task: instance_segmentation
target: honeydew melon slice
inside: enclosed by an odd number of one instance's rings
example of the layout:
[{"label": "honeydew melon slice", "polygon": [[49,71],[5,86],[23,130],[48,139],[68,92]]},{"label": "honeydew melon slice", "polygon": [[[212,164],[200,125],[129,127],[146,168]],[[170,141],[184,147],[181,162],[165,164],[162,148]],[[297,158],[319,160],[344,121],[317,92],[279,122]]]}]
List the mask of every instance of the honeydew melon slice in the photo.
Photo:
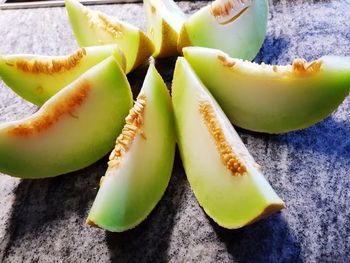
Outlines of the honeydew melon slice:
[{"label": "honeydew melon slice", "polygon": [[207,214],[217,223],[225,228],[234,229],[242,227],[265,217],[283,208],[284,204],[264,177],[260,169],[217,103],[200,81],[184,58],[178,58],[175,69],[172,88],[173,104],[179,149],[185,170],[192,189],[199,203]]},{"label": "honeydew melon slice", "polygon": [[178,46],[180,52],[184,46],[199,46],[219,49],[227,53],[232,56],[244,59],[251,60],[256,56],[265,38],[268,12],[268,5],[267,0],[217,0],[205,7],[204,7],[192,15],[188,19],[184,24],[179,37]]},{"label": "honeydew melon slice", "polygon": [[43,104],[50,98],[60,90],[79,77],[83,73],[93,66],[113,55],[116,60],[120,63],[121,67],[125,70],[125,57],[117,45],[108,45],[104,46],[99,46],[80,48],[72,54],[67,56],[62,56],[24,55],[8,55],[0,56],[0,76],[5,83],[15,92],[20,96],[29,101],[39,106]]},{"label": "honeydew melon slice", "polygon": [[187,18],[187,17],[183,12],[173,0],[145,0],[143,1],[146,13],[147,23],[148,35],[153,42],[155,46],[155,50],[153,54],[154,57],[166,57],[173,56],[178,54],[177,47],[177,42],[179,34],[183,24]]},{"label": "honeydew melon slice", "polygon": [[92,10],[84,6],[75,0],[66,0],[66,7],[72,28],[79,46],[90,46],[110,44],[118,44],[125,55],[126,59],[126,73],[128,73],[136,68],[148,59],[154,51],[154,46],[151,40],[138,28],[128,23],[121,21],[114,17],[109,16],[100,12]]},{"label": "honeydew melon slice", "polygon": [[350,58],[344,57],[326,56],[309,63],[302,59],[295,59],[291,65],[283,66],[261,65],[228,57],[228,55],[218,50],[191,47],[184,49],[184,56],[204,84],[210,91],[216,99],[233,124],[249,130],[270,133],[281,133],[308,127],[320,121],[333,112],[349,93],[350,89]]},{"label": "honeydew melon slice", "polygon": [[161,198],[168,184],[171,174],[175,151],[175,135],[171,99],[165,84],[153,65],[151,64],[136,102],[126,119],[126,123],[121,134],[117,139],[115,148],[111,153],[107,171],[101,181],[101,185],[86,222],[91,225],[100,227],[110,231],[119,232],[133,228],[146,218]]},{"label": "honeydew melon slice", "polygon": [[26,178],[38,178],[51,177],[84,168],[101,158],[113,148],[114,142],[124,123],[124,119],[132,105],[132,96],[129,84],[123,71],[114,58],[110,57],[88,70],[76,80],[52,97],[33,115],[20,121],[16,121],[0,125],[0,172],[17,177]]}]

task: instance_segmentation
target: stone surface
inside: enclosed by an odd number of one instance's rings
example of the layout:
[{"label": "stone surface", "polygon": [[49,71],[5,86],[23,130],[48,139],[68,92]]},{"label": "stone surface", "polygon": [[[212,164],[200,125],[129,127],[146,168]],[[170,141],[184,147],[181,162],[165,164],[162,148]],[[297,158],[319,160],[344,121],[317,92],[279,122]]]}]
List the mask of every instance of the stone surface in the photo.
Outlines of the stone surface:
[{"label": "stone surface", "polygon": [[[177,156],[172,179],[164,197],[146,221],[133,230],[120,234],[110,233],[86,226],[84,222],[97,190],[98,182],[106,167],[106,158],[83,170],[51,179],[24,181],[0,174],[0,262],[165,262],[350,262],[350,118],[350,98],[348,97],[335,113],[320,123],[304,130],[281,135],[266,135],[238,130],[255,159],[263,166],[266,176],[274,188],[287,204],[287,208],[281,212],[251,226],[231,232],[219,227],[204,214],[189,187],[180,160]],[[348,1],[304,1],[272,0],[270,4],[270,12],[267,38],[256,60],[260,62],[284,64],[297,57],[314,59],[327,54],[350,55],[350,5]],[[19,53],[66,54],[77,48],[64,8],[0,11],[0,54]],[[36,111],[36,107],[21,100],[0,81],[0,122],[19,119]],[[145,19],[141,4],[124,4],[93,7],[145,28]],[[170,85],[174,59],[158,61],[157,67]],[[144,68],[128,76],[135,92],[140,88],[145,72]],[[180,2],[181,7],[191,14],[206,2]]]}]

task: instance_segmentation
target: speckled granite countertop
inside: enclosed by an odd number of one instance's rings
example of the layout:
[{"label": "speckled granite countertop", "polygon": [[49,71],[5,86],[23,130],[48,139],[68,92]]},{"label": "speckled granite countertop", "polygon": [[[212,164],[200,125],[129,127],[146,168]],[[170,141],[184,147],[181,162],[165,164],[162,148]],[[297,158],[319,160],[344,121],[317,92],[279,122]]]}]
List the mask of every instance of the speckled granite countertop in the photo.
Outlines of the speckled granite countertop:
[{"label": "speckled granite countertop", "polygon": [[[164,197],[146,221],[135,229],[121,234],[114,234],[86,226],[84,222],[97,190],[98,182],[106,167],[106,158],[83,170],[55,178],[42,180],[19,180],[0,174],[0,262],[165,262],[350,262],[350,96],[335,113],[320,123],[307,129],[282,135],[266,135],[239,131],[248,148],[256,159],[263,167],[266,176],[274,188],[287,204],[287,209],[251,226],[235,231],[229,231],[219,227],[204,214],[190,189],[180,161],[177,155],[172,179]],[[287,64],[295,57],[314,59],[326,54],[350,55],[350,5],[348,1],[304,1],[272,0],[270,4],[270,12],[267,37],[256,62]],[[66,54],[77,48],[64,8],[40,9],[0,11],[0,53],[21,53]],[[36,107],[21,100],[0,81],[0,122],[19,119],[36,111]],[[93,7],[145,28],[145,18],[140,4],[125,4]],[[174,60],[162,60],[156,65],[169,85],[171,79]],[[135,91],[140,88],[146,69],[142,69],[128,76]],[[206,3],[181,2],[181,6],[189,13]]]}]

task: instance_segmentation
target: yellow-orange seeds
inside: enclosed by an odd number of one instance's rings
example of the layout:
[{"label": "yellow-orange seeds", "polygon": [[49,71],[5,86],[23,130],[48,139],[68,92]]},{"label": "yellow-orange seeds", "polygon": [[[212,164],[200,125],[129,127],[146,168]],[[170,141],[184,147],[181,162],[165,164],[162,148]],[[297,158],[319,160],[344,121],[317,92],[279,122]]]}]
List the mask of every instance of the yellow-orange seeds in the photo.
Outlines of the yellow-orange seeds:
[{"label": "yellow-orange seeds", "polygon": [[38,73],[52,74],[64,71],[68,71],[78,65],[81,60],[86,54],[86,51],[83,47],[71,55],[63,58],[48,60],[17,60],[14,65],[20,70],[31,73],[40,74]]},{"label": "yellow-orange seeds", "polygon": [[316,60],[309,63],[306,60],[302,59],[295,59],[292,64],[293,73],[297,75],[310,75],[319,72],[323,64],[321,60]]},{"label": "yellow-orange seeds", "polygon": [[235,154],[234,154],[230,145],[227,141],[221,127],[217,120],[215,113],[211,104],[207,100],[199,103],[199,110],[208,129],[215,142],[217,148],[219,152],[220,156],[222,162],[232,174],[234,176],[242,175],[246,172],[246,168],[241,162]]},{"label": "yellow-orange seeds", "polygon": [[126,118],[126,123],[121,133],[117,138],[115,147],[112,151],[110,155],[108,164],[109,168],[114,168],[119,166],[121,158],[122,158],[123,154],[127,152],[130,148],[137,134],[140,133],[142,138],[146,139],[141,128],[142,128],[144,122],[143,117],[146,105],[146,96],[140,95],[135,102],[134,107],[130,110],[129,114]]},{"label": "yellow-orange seeds", "polygon": [[234,67],[236,63],[235,61],[231,60],[226,56],[222,55],[218,55],[217,57],[220,62],[226,67]]},{"label": "yellow-orange seeds", "polygon": [[90,90],[90,85],[86,80],[76,89],[71,93],[61,99],[60,103],[57,103],[46,109],[46,113],[41,115],[40,116],[25,123],[19,125],[9,130],[9,134],[16,136],[27,136],[31,135],[38,134],[46,130],[55,124],[59,119],[65,115],[74,116],[73,111],[81,105],[86,99]]},{"label": "yellow-orange seeds", "polygon": [[[211,13],[214,17],[218,19],[218,22],[222,24],[226,24],[235,20],[241,15],[248,9],[248,7],[252,5],[252,0],[215,0],[211,5]],[[220,17],[224,19],[221,21]]]}]

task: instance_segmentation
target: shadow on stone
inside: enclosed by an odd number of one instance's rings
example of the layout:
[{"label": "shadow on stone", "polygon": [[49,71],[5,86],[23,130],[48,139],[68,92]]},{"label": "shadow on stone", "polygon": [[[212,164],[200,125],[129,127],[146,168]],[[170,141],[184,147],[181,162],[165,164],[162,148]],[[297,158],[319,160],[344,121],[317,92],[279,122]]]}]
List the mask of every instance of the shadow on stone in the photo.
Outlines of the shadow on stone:
[{"label": "shadow on stone", "polygon": [[177,152],[174,165],[173,173],[168,187],[162,199],[148,217],[138,226],[131,230],[121,233],[106,233],[106,240],[110,253],[111,261],[125,262],[164,262],[168,261],[167,251],[170,242],[174,224],[174,219],[180,204],[183,198],[183,194],[187,183],[185,175],[178,152]]},{"label": "shadow on stone", "polygon": [[221,227],[211,220],[210,221],[220,241],[224,243],[229,254],[231,254],[235,262],[248,262],[252,263],[257,262],[302,262],[300,255],[301,248],[300,245],[291,234],[287,223],[281,214],[279,213],[268,217],[268,218],[238,230],[228,230]]},{"label": "shadow on stone", "polygon": [[290,41],[290,40],[288,36],[278,37],[267,35],[263,44],[259,52],[256,57],[255,56],[254,62],[259,63],[259,64],[263,62],[266,64],[278,64],[278,59],[288,48]]},{"label": "shadow on stone", "polygon": [[54,222],[58,220],[61,221],[68,220],[74,212],[80,218],[85,218],[88,209],[96,193],[99,180],[101,175],[99,172],[105,169],[106,159],[104,158],[95,164],[80,171],[52,178],[33,180],[22,180],[15,191],[16,198],[13,204],[12,215],[8,221],[9,223],[4,239],[0,245],[3,250],[3,257],[1,261],[5,260],[12,250],[22,242],[29,241],[36,243],[35,239],[47,235],[49,241],[49,233],[52,229]]}]

